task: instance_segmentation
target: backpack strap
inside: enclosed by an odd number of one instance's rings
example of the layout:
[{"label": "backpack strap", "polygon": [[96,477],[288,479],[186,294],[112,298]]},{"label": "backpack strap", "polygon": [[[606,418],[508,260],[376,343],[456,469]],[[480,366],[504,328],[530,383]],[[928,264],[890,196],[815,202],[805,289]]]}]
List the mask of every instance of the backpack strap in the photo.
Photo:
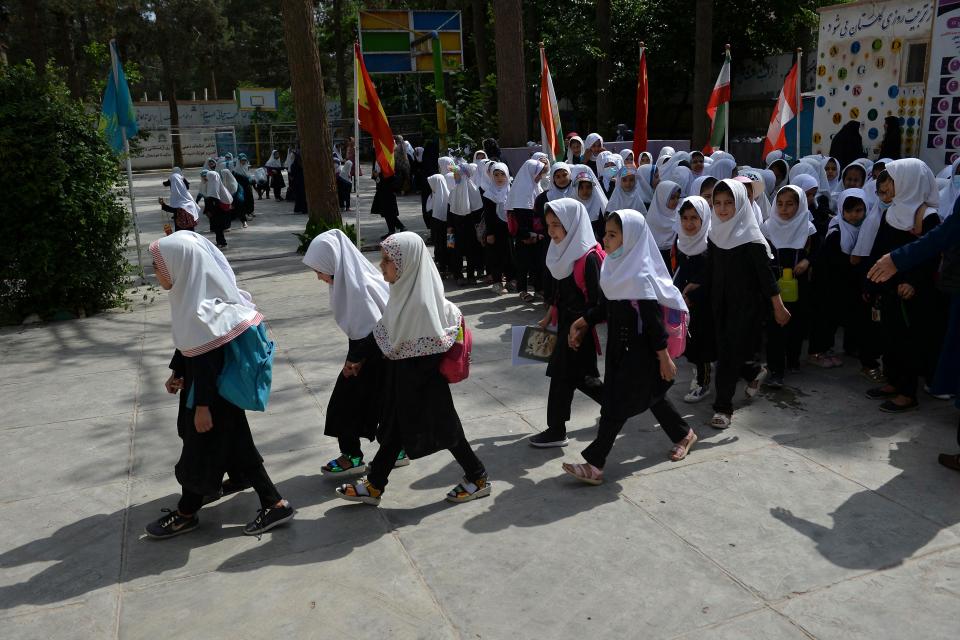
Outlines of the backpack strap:
[{"label": "backpack strap", "polygon": [[[602,261],[606,256],[606,254],[599,243],[598,243],[575,261],[573,269],[573,275],[575,283],[582,293],[585,300],[588,300],[588,294],[585,277],[585,264],[589,255],[594,254]],[[594,343],[597,354],[601,354],[600,340],[595,328],[590,331],[592,332]]]}]

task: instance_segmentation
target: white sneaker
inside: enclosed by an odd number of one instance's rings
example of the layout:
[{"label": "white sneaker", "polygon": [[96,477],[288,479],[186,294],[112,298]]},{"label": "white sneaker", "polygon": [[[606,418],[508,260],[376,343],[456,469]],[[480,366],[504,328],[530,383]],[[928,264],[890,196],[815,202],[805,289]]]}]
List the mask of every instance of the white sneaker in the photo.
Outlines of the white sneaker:
[{"label": "white sneaker", "polygon": [[690,391],[693,391],[699,387],[697,380],[697,367],[693,366],[693,375],[689,387]]},{"label": "white sneaker", "polygon": [[689,393],[684,396],[684,401],[690,403],[694,403],[698,402],[710,394],[710,388],[705,386],[695,386]]}]

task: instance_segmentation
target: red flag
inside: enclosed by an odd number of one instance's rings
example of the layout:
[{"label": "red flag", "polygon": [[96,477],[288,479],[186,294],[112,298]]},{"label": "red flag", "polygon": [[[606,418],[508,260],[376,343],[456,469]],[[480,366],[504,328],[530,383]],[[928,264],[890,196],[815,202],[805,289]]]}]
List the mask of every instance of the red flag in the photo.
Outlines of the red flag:
[{"label": "red flag", "polygon": [[639,159],[640,153],[646,150],[648,143],[647,119],[648,115],[648,89],[645,48],[641,46],[636,95],[636,110],[633,139],[633,151],[635,159]]},{"label": "red flag", "polygon": [[798,76],[796,61],[786,77],[785,83],[779,95],[776,106],[772,114],[762,154],[763,159],[774,150],[786,148],[787,144],[785,129],[785,125],[799,113],[799,107],[797,98],[798,88],[797,84]]},{"label": "red flag", "polygon": [[395,174],[394,155],[395,143],[389,123],[379,99],[374,85],[366,69],[359,43],[355,43],[355,56],[358,67],[356,93],[358,106],[359,124],[361,128],[372,136],[376,159],[380,167],[381,172],[384,177],[390,177]]}]

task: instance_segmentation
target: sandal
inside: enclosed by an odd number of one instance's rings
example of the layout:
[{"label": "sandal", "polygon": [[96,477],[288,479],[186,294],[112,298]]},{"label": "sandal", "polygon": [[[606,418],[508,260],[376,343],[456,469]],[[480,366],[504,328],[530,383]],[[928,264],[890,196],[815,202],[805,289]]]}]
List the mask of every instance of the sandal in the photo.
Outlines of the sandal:
[{"label": "sandal", "polygon": [[528,292],[524,291],[519,294],[519,297],[522,302],[530,302],[534,300],[535,296]]},{"label": "sandal", "polygon": [[749,400],[753,398],[759,393],[760,387],[769,375],[769,370],[765,367],[762,366],[756,377],[746,386],[745,391],[746,396]]},{"label": "sandal", "polygon": [[365,477],[352,484],[344,484],[336,488],[336,492],[342,499],[353,502],[358,502],[375,506],[379,506],[383,492],[384,491],[376,489]]},{"label": "sandal", "polygon": [[713,428],[722,430],[730,427],[732,422],[732,416],[724,413],[716,412],[708,423]]},{"label": "sandal", "polygon": [[563,471],[581,481],[594,486],[602,484],[603,480],[603,471],[588,463],[579,464],[563,463],[562,466]]},{"label": "sandal", "polygon": [[694,444],[698,441],[698,437],[692,429],[690,429],[687,436],[682,440],[674,445],[670,452],[670,460],[676,462],[684,459],[687,455]]},{"label": "sandal", "polygon": [[[323,466],[321,470],[322,474],[329,474],[334,475],[341,474],[352,475],[365,473],[367,470],[367,466],[363,461],[362,456],[351,456],[347,454],[341,454],[340,458],[332,460]],[[351,466],[344,466],[345,462],[349,462]]]},{"label": "sandal", "polygon": [[405,451],[401,450],[401,452],[399,453],[394,465],[394,468],[404,467],[410,465],[410,460]]},{"label": "sandal", "polygon": [[470,501],[491,495],[491,485],[486,475],[485,475],[474,482],[470,482],[465,478],[457,485],[452,490],[448,492],[445,499],[449,502],[456,503],[461,503]]}]

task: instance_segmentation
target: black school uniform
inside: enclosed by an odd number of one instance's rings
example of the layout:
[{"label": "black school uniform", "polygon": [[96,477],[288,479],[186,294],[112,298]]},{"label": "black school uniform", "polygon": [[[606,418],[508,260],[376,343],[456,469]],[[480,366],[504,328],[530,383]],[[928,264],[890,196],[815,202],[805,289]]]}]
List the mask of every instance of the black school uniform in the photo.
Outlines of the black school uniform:
[{"label": "black school uniform", "polygon": [[772,375],[782,377],[788,367],[793,369],[798,368],[803,341],[808,336],[810,311],[813,305],[813,291],[810,279],[810,267],[801,276],[795,273],[796,265],[805,260],[816,251],[818,244],[817,235],[809,236],[805,247],[800,249],[778,249],[771,243],[773,258],[770,263],[774,278],[779,280],[782,276],[785,268],[794,269],[794,277],[798,284],[798,301],[784,303],[791,316],[790,320],[783,328],[773,320],[772,311],[768,311],[767,336],[767,362]]},{"label": "black school uniform", "polygon": [[681,292],[690,284],[700,285],[688,294],[689,304],[689,318],[688,335],[684,355],[687,361],[698,366],[707,365],[716,360],[716,343],[707,272],[709,265],[708,250],[698,255],[688,256],[678,249],[675,242],[675,253],[678,265],[674,278],[674,283]]},{"label": "black school uniform", "polygon": [[329,401],[326,414],[325,435],[338,438],[341,453],[356,457],[362,457],[360,438],[374,440],[380,416],[382,393],[380,387],[382,380],[382,355],[371,333],[363,339],[349,341],[347,360],[354,363],[363,362],[359,374],[348,378],[339,373]]},{"label": "black school uniform", "polygon": [[547,419],[548,429],[562,439],[566,433],[565,425],[569,418],[574,391],[579,390],[595,401],[600,402],[601,388],[593,330],[585,337],[581,346],[577,351],[570,348],[566,339],[573,323],[578,319],[592,315],[601,297],[599,282],[601,261],[596,253],[591,253],[585,258],[584,275],[587,295],[578,287],[572,274],[560,280],[556,280],[547,272],[544,290],[546,305],[554,305],[557,310],[557,331],[558,339],[546,370],[546,375],[551,378],[548,396]]},{"label": "black school uniform", "polygon": [[[586,318],[592,328],[598,322],[606,321],[608,334],[600,418],[597,437],[583,452],[584,460],[602,470],[615,440],[627,419],[648,409],[653,413],[672,442],[678,443],[689,434],[689,427],[665,396],[672,383],[661,378],[657,352],[667,348],[667,335],[663,322],[663,310],[656,301],[601,300]],[[585,338],[580,350],[590,347],[589,340]]]},{"label": "black school uniform", "polygon": [[[251,483],[260,498],[262,506],[271,507],[282,499],[263,467],[263,461],[254,443],[244,410],[221,397],[217,389],[217,380],[223,368],[225,347],[221,346],[202,355],[186,357],[177,349],[168,367],[183,380],[177,423],[178,434],[182,441],[182,451],[174,472],[183,492],[179,507],[182,513],[193,514],[202,506],[204,496],[219,495],[224,474],[228,473],[234,481]],[[205,433],[200,433],[195,429],[195,406],[208,406],[211,413],[213,428]],[[193,408],[186,407],[192,388]]]},{"label": "black school uniform", "polygon": [[764,321],[767,316],[771,298],[779,293],[779,287],[769,266],[769,262],[764,245],[750,242],[728,250],[721,249],[708,240],[708,266],[706,276],[710,291],[718,356],[715,379],[716,398],[713,407],[716,413],[733,414],[732,400],[738,379],[753,380],[762,368],[753,359]]},{"label": "black school uniform", "polygon": [[507,223],[499,218],[497,214],[497,204],[483,196],[483,218],[485,223],[487,236],[494,236],[494,241],[491,245],[486,239],[484,248],[486,269],[495,284],[500,283],[504,278],[508,281],[514,278],[510,240]]},{"label": "black school uniform", "polygon": [[545,260],[547,244],[546,227],[542,211],[539,215],[533,209],[513,209],[508,214],[514,217],[517,229],[513,237],[515,267],[517,276],[517,289],[521,292],[527,291],[529,279],[535,292],[542,291],[545,268]]}]

